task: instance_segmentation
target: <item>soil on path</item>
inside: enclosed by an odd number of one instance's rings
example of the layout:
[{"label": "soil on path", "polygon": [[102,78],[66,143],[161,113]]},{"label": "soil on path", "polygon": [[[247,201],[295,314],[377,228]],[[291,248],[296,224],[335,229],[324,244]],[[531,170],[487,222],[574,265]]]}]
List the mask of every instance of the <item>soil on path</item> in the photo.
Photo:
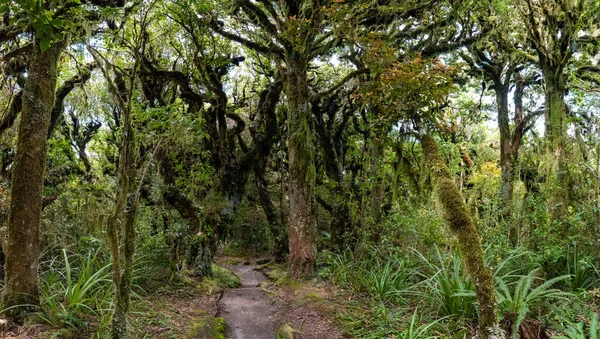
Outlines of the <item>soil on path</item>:
[{"label": "soil on path", "polygon": [[220,300],[222,315],[226,319],[228,337],[234,339],[264,339],[275,338],[274,334],[279,320],[277,315],[281,313],[281,308],[272,302],[269,297],[259,286],[263,282],[268,279],[262,273],[254,270],[255,265],[237,265],[232,267],[235,273],[239,275],[242,281],[241,287],[236,289],[231,289],[224,292]]},{"label": "soil on path", "polygon": [[[333,314],[339,311],[339,304],[335,301],[334,292],[330,286],[309,281],[301,282],[286,279],[280,284],[278,276],[285,273],[280,266],[278,271],[263,266],[259,272],[256,265],[248,264],[234,265],[226,262],[231,258],[220,258],[222,263],[241,277],[242,287],[224,291],[219,303],[219,315],[226,319],[228,339],[274,339],[276,331],[284,329],[285,337],[300,339],[331,339],[350,338],[334,324]],[[277,281],[271,281],[264,275],[263,270],[270,278]],[[254,259],[250,261],[256,263],[259,259]]]}]

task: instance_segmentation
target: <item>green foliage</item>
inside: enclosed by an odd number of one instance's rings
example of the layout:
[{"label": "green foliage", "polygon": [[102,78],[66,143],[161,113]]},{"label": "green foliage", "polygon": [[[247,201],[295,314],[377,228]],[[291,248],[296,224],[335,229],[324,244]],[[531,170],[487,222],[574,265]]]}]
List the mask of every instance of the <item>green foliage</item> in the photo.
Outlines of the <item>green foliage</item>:
[{"label": "green foliage", "polygon": [[408,271],[406,267],[406,260],[389,261],[383,262],[378,257],[375,262],[376,265],[368,272],[368,276],[364,282],[365,286],[383,302],[392,301],[398,301],[402,298],[401,294],[405,291],[408,286]]},{"label": "green foliage", "polygon": [[440,250],[436,248],[435,255],[432,261],[417,251],[416,254],[423,262],[426,268],[426,273],[420,273],[424,279],[427,289],[425,293],[428,303],[437,308],[438,315],[444,317],[452,316],[457,318],[474,319],[476,316],[475,298],[474,287],[470,279],[465,273],[462,268],[463,264],[459,255],[455,253],[450,256],[450,264],[448,264],[446,259]]},{"label": "green foliage", "polygon": [[404,301],[404,294],[408,293],[408,289],[414,273],[412,269],[409,265],[406,257],[397,254],[399,253],[385,254],[374,248],[360,256],[355,256],[354,252],[347,251],[342,254],[324,253],[319,257],[320,265],[326,266],[320,272],[321,275],[329,278],[336,283],[347,288],[350,288],[358,292],[365,292],[374,296],[380,301],[384,303],[390,302],[396,304]]},{"label": "green foliage", "polygon": [[240,277],[233,272],[227,269],[217,265],[213,265],[213,279],[216,280],[219,285],[224,288],[235,288],[241,286],[241,281]]},{"label": "green foliage", "polygon": [[[59,262],[54,260],[48,264],[44,282],[41,288],[41,305],[43,312],[38,314],[41,319],[55,327],[65,327],[80,328],[86,325],[85,314],[102,315],[109,309],[112,302],[110,272],[110,264],[102,264],[98,257],[99,252],[89,252],[85,255],[77,254],[70,255],[77,260],[70,259],[67,251],[63,248],[62,253],[63,262]],[[71,265],[76,262],[76,266]]]},{"label": "green foliage", "polygon": [[390,246],[401,248],[407,248],[414,247],[428,249],[438,246],[443,246],[448,244],[448,236],[447,232],[443,226],[441,219],[435,211],[435,208],[430,200],[426,200],[422,205],[412,201],[410,205],[406,204],[398,204],[394,206],[384,222],[383,234],[381,236],[384,242]]},{"label": "green foliage", "polygon": [[567,274],[571,276],[570,283],[571,291],[576,292],[592,288],[596,283],[598,279],[598,271],[589,258],[580,258],[581,253],[577,249],[577,245],[576,242],[573,246],[573,250],[570,256],[567,260]]},{"label": "green foliage", "polygon": [[538,270],[533,270],[528,275],[520,276],[518,280],[512,283],[507,283],[502,280],[497,281],[498,285],[497,291],[499,307],[505,318],[509,318],[512,324],[511,329],[511,338],[519,338],[519,333],[520,327],[528,314],[534,308],[545,304],[550,301],[572,297],[572,294],[551,287],[555,284],[561,281],[567,280],[571,277],[567,275],[548,280],[536,287],[535,281],[540,279],[536,277]]},{"label": "green foliage", "polygon": [[438,323],[444,320],[446,318],[440,318],[435,321],[425,324],[418,326],[417,319],[418,319],[417,314],[419,309],[415,309],[411,318],[409,328],[404,332],[400,338],[407,339],[422,339],[437,338],[437,336],[427,332],[434,326]]},{"label": "green foliage", "polygon": [[556,336],[553,338],[562,339],[598,339],[600,336],[600,325],[598,313],[592,312],[588,323],[584,322],[576,322],[578,323],[566,322],[563,328],[559,329],[564,333],[562,335]]}]

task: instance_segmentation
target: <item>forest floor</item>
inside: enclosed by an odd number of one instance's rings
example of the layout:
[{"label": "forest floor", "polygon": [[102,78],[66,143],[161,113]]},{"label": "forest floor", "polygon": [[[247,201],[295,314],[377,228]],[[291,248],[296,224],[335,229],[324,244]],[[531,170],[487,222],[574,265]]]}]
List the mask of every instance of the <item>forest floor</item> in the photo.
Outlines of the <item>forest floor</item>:
[{"label": "forest floor", "polygon": [[223,316],[227,325],[227,337],[233,339],[247,339],[290,338],[315,339],[344,338],[344,333],[334,324],[333,313],[337,306],[333,305],[333,294],[332,287],[318,284],[313,281],[301,282],[289,280],[284,270],[276,265],[256,265],[257,259],[238,262],[236,258],[222,258],[218,261],[224,266],[234,271],[242,280],[241,288],[225,290],[219,303],[221,308],[219,315]]},{"label": "forest floor", "polygon": [[[318,280],[298,281],[289,279],[283,266],[272,264],[258,265],[262,258],[248,259],[233,257],[220,257],[214,267],[216,277],[203,279],[177,277],[166,283],[157,282],[145,292],[138,290],[132,301],[132,308],[129,318],[131,338],[182,339],[222,339],[224,334],[228,339],[291,339],[328,339],[351,338],[334,322],[335,315],[343,306],[337,298],[339,294],[334,287]],[[80,329],[56,328],[46,324],[31,324],[21,327],[14,327],[0,334],[0,338],[20,339],[63,338],[104,338],[109,323],[99,323],[99,319],[90,319],[87,327]],[[240,278],[241,282],[232,274],[221,267],[231,270]]]},{"label": "forest floor", "polygon": [[222,310],[221,314],[225,319],[228,336],[234,339],[259,339],[272,337],[277,323],[278,316],[281,312],[281,305],[271,302],[268,295],[261,288],[268,278],[262,273],[254,270],[254,265],[234,265],[233,270],[241,279],[241,287],[225,291],[220,300],[219,304]]}]

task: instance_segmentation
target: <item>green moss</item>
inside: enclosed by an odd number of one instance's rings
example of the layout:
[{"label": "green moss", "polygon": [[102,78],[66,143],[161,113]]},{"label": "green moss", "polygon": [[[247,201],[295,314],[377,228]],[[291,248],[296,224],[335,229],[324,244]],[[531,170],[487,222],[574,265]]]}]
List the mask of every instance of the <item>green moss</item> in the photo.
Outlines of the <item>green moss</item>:
[{"label": "green moss", "polygon": [[191,329],[188,333],[185,338],[188,339],[225,339],[225,320],[220,317],[214,317],[205,312],[205,314],[193,320]]},{"label": "green moss", "polygon": [[213,272],[213,278],[221,288],[236,288],[241,286],[241,280],[239,276],[233,272],[227,269],[217,265],[213,264],[212,268]]},{"label": "green moss", "polygon": [[301,288],[301,282],[291,278],[288,271],[284,265],[272,263],[269,263],[262,266],[257,267],[256,270],[263,271],[268,278],[272,281],[276,283],[280,286],[287,286],[293,289],[293,290],[297,290]]},{"label": "green moss", "polygon": [[304,298],[308,300],[316,303],[320,303],[323,302],[323,298],[321,296],[314,292],[310,292],[306,294],[305,293]]},{"label": "green moss", "polygon": [[241,279],[233,272],[216,264],[212,264],[213,277],[203,277],[201,281],[188,277],[189,272],[178,275],[178,281],[194,288],[210,294],[217,293],[226,288],[236,288],[241,286]]},{"label": "green moss", "polygon": [[241,264],[246,260],[241,258],[235,257],[231,257],[233,258],[228,258],[222,262],[226,263],[225,264],[233,265],[237,265]]},{"label": "green moss", "polygon": [[293,333],[296,332],[291,326],[287,324],[283,324],[282,326],[278,328],[275,332],[275,337],[278,339],[294,339],[294,337]]},{"label": "green moss", "polygon": [[479,332],[482,339],[495,338],[492,332],[488,333],[491,328],[493,333],[498,326],[497,319],[497,302],[494,287],[494,281],[490,270],[485,266],[482,242],[463,200],[462,196],[440,152],[437,144],[431,136],[425,134],[421,140],[426,165],[430,172],[434,186],[438,209],[447,226],[458,239],[461,254],[468,272],[473,280],[479,305]]},{"label": "green moss", "polygon": [[49,337],[51,339],[69,339],[74,337],[73,333],[68,329],[64,328],[62,329],[60,329],[53,332],[51,334]]},{"label": "green moss", "polygon": [[212,265],[213,277],[204,277],[200,285],[201,288],[209,293],[216,293],[226,288],[236,288],[241,286],[241,279],[233,272],[227,269],[214,264]]}]

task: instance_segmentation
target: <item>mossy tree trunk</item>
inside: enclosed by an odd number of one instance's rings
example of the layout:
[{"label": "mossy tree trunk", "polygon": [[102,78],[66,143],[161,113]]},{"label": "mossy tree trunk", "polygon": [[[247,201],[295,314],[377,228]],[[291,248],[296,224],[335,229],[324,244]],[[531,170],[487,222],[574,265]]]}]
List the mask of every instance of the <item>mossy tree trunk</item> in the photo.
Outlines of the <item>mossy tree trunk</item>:
[{"label": "mossy tree trunk", "polygon": [[384,200],[384,181],[382,176],[383,168],[382,168],[384,152],[384,145],[383,140],[379,137],[384,134],[380,131],[371,137],[371,144],[369,145],[370,161],[369,179],[371,182],[371,186],[369,191],[370,197],[370,208],[369,223],[370,239],[373,243],[377,244],[381,242],[383,230],[382,227],[382,208]]},{"label": "mossy tree trunk", "polygon": [[344,146],[345,142],[343,132],[350,117],[349,113],[344,112],[340,120],[338,115],[340,108],[339,98],[335,96],[329,97],[324,100],[318,95],[311,102],[311,110],[315,118],[314,123],[316,135],[318,139],[322,154],[322,161],[327,176],[332,182],[330,203],[317,196],[317,200],[331,215],[332,219],[330,224],[331,248],[336,252],[355,245],[356,237],[351,218],[349,205],[351,200],[348,196],[348,188],[345,182],[343,159],[345,154]]},{"label": "mossy tree trunk", "polygon": [[288,256],[288,241],[287,226],[283,212],[283,205],[278,211],[271,197],[268,186],[267,170],[272,148],[280,135],[279,125],[277,119],[276,108],[281,96],[283,88],[281,81],[278,79],[267,86],[261,93],[259,98],[257,114],[250,127],[250,132],[255,143],[255,156],[250,158],[253,163],[252,167],[254,174],[256,187],[260,204],[265,214],[269,227],[271,242],[271,253],[275,262],[282,263],[286,261]]},{"label": "mossy tree trunk", "polygon": [[[47,151],[47,136],[51,113],[54,105],[58,71],[58,62],[64,46],[64,42],[57,42],[42,53],[37,39],[32,48],[33,52],[28,69],[28,77],[23,93],[21,121],[19,126],[17,148],[12,171],[11,194],[11,201],[8,219],[8,237],[5,249],[6,260],[5,269],[5,283],[2,300],[2,307],[6,308],[24,304],[35,305],[39,304],[38,293],[38,269],[39,241],[42,206],[42,198]],[[18,307],[5,312],[6,316],[17,321],[29,309]]]},{"label": "mossy tree trunk", "polygon": [[524,17],[529,40],[538,57],[538,65],[542,72],[543,76],[545,98],[546,146],[546,157],[551,160],[552,170],[548,173],[547,186],[550,194],[547,202],[550,222],[558,224],[565,236],[569,227],[565,221],[567,216],[569,200],[568,187],[569,178],[566,159],[567,127],[565,95],[568,78],[564,72],[568,67],[578,49],[574,43],[577,39],[583,26],[588,25],[597,7],[591,6],[593,2],[581,1],[565,1],[551,0],[541,1],[525,0],[523,8]]},{"label": "mossy tree trunk", "polygon": [[269,227],[271,239],[271,253],[275,262],[282,263],[287,259],[288,253],[288,240],[285,226],[282,222],[282,219],[275,207],[268,189],[268,183],[265,176],[266,158],[256,159],[260,164],[254,167],[254,172],[259,200],[265,214]]},{"label": "mossy tree trunk", "polygon": [[551,220],[549,221],[561,224],[566,236],[566,223],[564,222],[567,215],[568,199],[568,173],[565,155],[566,137],[566,105],[564,97],[565,93],[564,79],[562,75],[554,73],[555,70],[543,68],[545,89],[546,115],[546,150],[548,155],[552,160],[552,169],[548,177],[548,184],[550,191],[550,196],[548,202],[548,207]]},{"label": "mossy tree trunk", "polygon": [[110,335],[111,339],[124,339],[128,337],[127,324],[127,316],[130,305],[130,299],[133,274],[133,264],[135,249],[136,228],[139,197],[140,193],[135,184],[137,172],[136,164],[137,158],[137,150],[132,113],[132,100],[138,66],[138,55],[136,55],[132,74],[127,85],[123,74],[116,72],[114,81],[110,74],[107,67],[94,49],[88,49],[100,68],[107,83],[108,89],[116,103],[123,121],[122,130],[122,143],[120,147],[117,175],[117,190],[113,210],[106,223],[106,232],[112,261],[111,274],[114,293],[114,309],[112,314]]},{"label": "mossy tree trunk", "polygon": [[510,219],[514,188],[514,175],[515,157],[513,153],[513,148],[511,144],[511,137],[509,119],[508,94],[509,90],[508,85],[498,81],[495,86],[498,122],[500,135],[500,153],[501,181],[499,195],[500,219],[506,220]]},{"label": "mossy tree trunk", "polygon": [[303,54],[293,50],[286,53],[286,81],[285,92],[287,97],[288,117],[288,129],[290,134],[288,139],[290,184],[289,189],[289,260],[291,275],[296,278],[305,278],[313,273],[316,263],[316,246],[315,241],[316,227],[314,199],[315,179],[315,169],[313,149],[313,134],[310,127],[309,91],[307,79],[308,60]]},{"label": "mossy tree trunk", "polygon": [[503,339],[503,331],[499,328],[497,316],[497,301],[494,286],[494,280],[490,269],[484,265],[484,255],[481,239],[471,218],[458,188],[443,158],[436,141],[429,135],[423,135],[421,141],[426,166],[430,173],[440,213],[446,224],[458,239],[459,248],[467,270],[474,284],[478,303],[479,315],[478,323],[479,327],[479,339]]},{"label": "mossy tree trunk", "polygon": [[132,125],[130,107],[124,113],[124,129],[123,144],[121,148],[118,173],[118,183],[115,206],[112,213],[107,222],[107,234],[111,250],[112,264],[112,278],[115,297],[111,328],[111,338],[116,339],[127,338],[127,315],[130,304],[130,296],[133,273],[133,259],[135,247],[135,227],[137,218],[138,200],[135,191],[134,181],[136,177],[136,157],[135,153],[136,149],[134,131]]}]

